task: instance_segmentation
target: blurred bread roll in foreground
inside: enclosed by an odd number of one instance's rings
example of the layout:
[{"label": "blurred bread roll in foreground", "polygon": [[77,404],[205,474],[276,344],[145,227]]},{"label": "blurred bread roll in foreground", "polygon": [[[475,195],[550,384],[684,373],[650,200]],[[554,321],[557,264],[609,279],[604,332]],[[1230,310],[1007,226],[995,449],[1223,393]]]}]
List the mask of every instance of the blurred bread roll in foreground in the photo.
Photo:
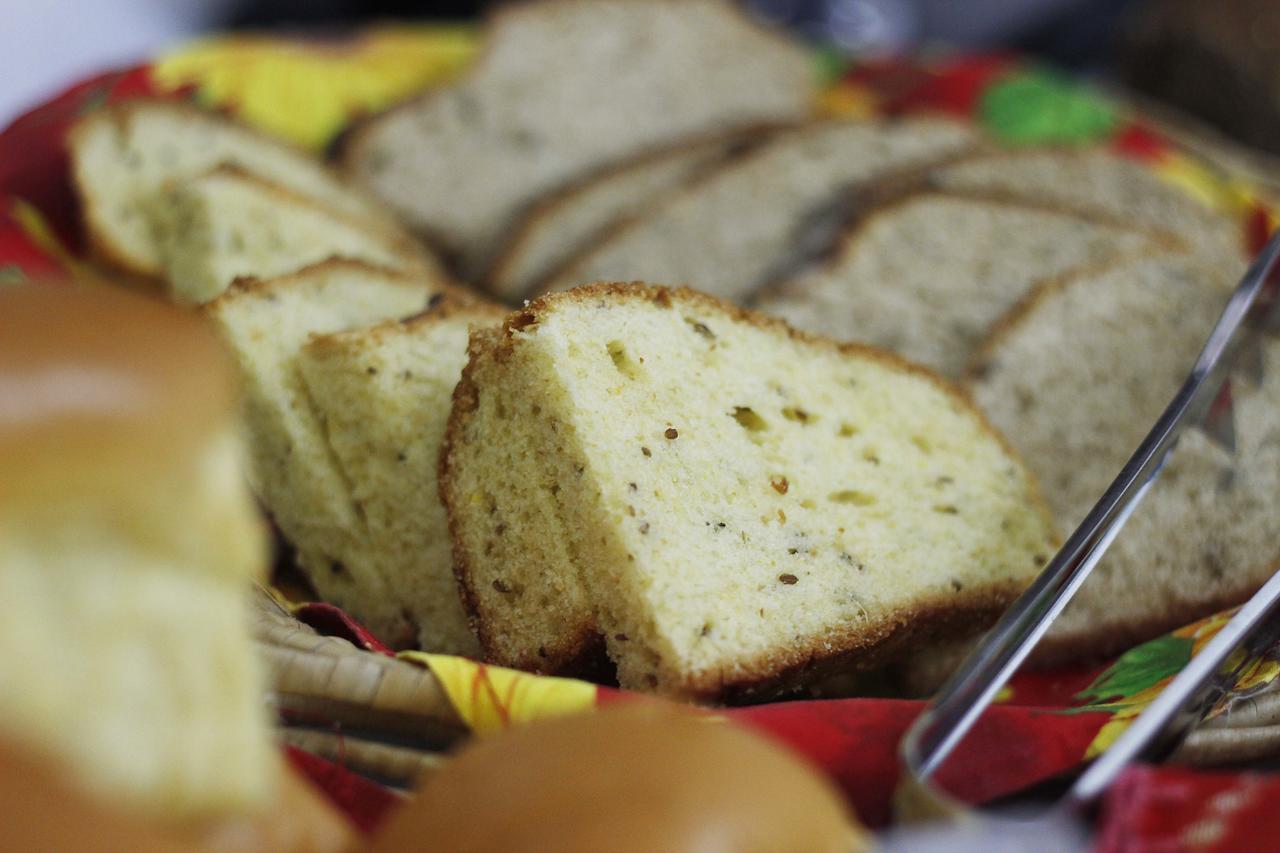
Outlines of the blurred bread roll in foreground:
[{"label": "blurred bread roll in foreground", "polygon": [[268,837],[250,825],[277,815],[292,797],[269,733],[262,681],[247,629],[247,591],[268,563],[265,531],[243,478],[232,373],[214,336],[195,318],[128,292],[89,284],[47,283],[0,289],[0,600],[7,605],[0,623],[0,736],[65,768],[61,778],[98,797],[106,808],[181,831],[211,833],[228,850],[234,838]]},{"label": "blurred bread roll in foreground", "polygon": [[854,851],[868,848],[867,838],[850,817],[838,792],[823,778],[783,748],[728,722],[646,702],[614,706],[592,713],[531,724],[471,744],[431,777],[414,799],[391,817],[370,848],[372,853],[405,853],[430,850],[473,853],[555,850],[565,853],[649,851],[714,853],[756,851]]}]

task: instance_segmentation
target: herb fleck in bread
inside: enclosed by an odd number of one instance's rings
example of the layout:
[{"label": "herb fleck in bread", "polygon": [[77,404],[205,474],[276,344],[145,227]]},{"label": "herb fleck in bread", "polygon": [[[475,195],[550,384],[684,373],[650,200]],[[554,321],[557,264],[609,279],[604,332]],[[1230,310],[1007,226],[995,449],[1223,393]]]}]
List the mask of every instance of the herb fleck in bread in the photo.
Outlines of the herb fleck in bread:
[{"label": "herb fleck in bread", "polygon": [[298,562],[321,597],[347,610],[387,643],[402,646],[414,643],[416,630],[392,591],[390,581],[368,547],[368,522],[352,496],[351,485],[332,448],[298,365],[299,350],[315,335],[329,334],[419,313],[439,289],[432,280],[390,272],[355,262],[329,261],[279,279],[239,282],[204,308],[240,366],[246,393],[245,417],[250,439],[252,484],[284,535],[295,548]]},{"label": "herb fleck in bread", "polygon": [[991,619],[1031,579],[1054,549],[1054,532],[1029,476],[977,412],[946,383],[881,351],[805,336],[778,322],[691,291],[635,285],[595,285],[543,298],[510,316],[502,329],[473,335],[470,360],[458,388],[442,457],[442,495],[449,513],[457,568],[487,651],[503,663],[536,660],[540,648],[562,659],[598,629],[625,687],[709,700],[780,689],[825,667],[905,653],[912,643],[969,630]]},{"label": "herb fleck in bread", "polygon": [[938,118],[916,118],[882,122],[863,121],[818,123],[774,136],[769,142],[654,205],[568,265],[548,283],[547,290],[561,290],[593,281],[637,278],[685,283],[723,298],[741,300],[763,284],[793,271],[785,268],[802,260],[793,254],[819,227],[816,219],[833,216],[858,201],[857,192],[898,175],[927,167],[971,149],[978,141],[977,132],[964,123]]},{"label": "herb fleck in bread", "polygon": [[1087,214],[1091,213],[1179,236],[1199,250],[1230,259],[1243,271],[1244,260],[1238,223],[1165,180],[1141,164],[1100,148],[1070,150],[1049,148],[1007,151],[979,156],[943,167],[931,176],[934,183],[944,189],[987,192],[1039,203],[1049,203]]},{"label": "herb fleck in bread", "polygon": [[487,31],[485,51],[470,74],[455,86],[431,92],[372,119],[353,133],[344,158],[349,171],[458,261],[464,276],[482,274],[512,216],[539,196],[599,168],[687,136],[806,118],[816,90],[812,58],[803,46],[761,28],[723,0],[556,0],[516,5],[499,13]]},{"label": "herb fleck in bread", "polygon": [[464,613],[454,573],[444,509],[440,502],[437,481],[438,458],[454,390],[467,357],[468,330],[473,326],[497,326],[507,311],[487,303],[446,294],[426,311],[403,321],[389,321],[365,328],[314,337],[301,350],[298,361],[306,387],[335,458],[368,527],[367,550],[380,564],[391,590],[418,627],[418,647],[431,651],[478,656],[479,648]]},{"label": "herb fleck in bread", "polygon": [[426,275],[433,267],[425,253],[409,235],[364,218],[346,216],[236,167],[224,165],[196,177],[166,186],[143,205],[152,225],[172,298],[179,302],[201,304],[219,296],[236,278],[272,278],[335,257],[364,261],[382,267]]},{"label": "herb fleck in bread", "polygon": [[619,222],[639,214],[650,200],[678,187],[722,161],[744,150],[766,134],[764,130],[688,143],[635,159],[568,187],[539,201],[517,224],[487,278],[488,290],[509,301],[527,294],[575,255],[594,243]]},{"label": "herb fleck in bread", "polygon": [[1093,219],[1028,204],[924,191],[890,203],[864,217],[846,236],[830,261],[761,296],[754,305],[807,331],[886,347],[952,378],[960,375],[991,326],[1036,284],[1074,269],[1103,264],[1123,254],[1155,246],[1156,236],[1110,221]]},{"label": "herb fleck in bread", "polygon": [[[971,393],[1037,474],[1062,529],[1073,529],[1090,509],[1180,385],[1231,291],[1231,272],[1174,256],[1131,261],[1100,273],[1075,276],[1043,287],[997,331],[975,363]],[[1238,377],[1233,385],[1237,450],[1234,456],[1195,430],[1183,436],[1158,482],[1036,652],[1041,662],[1112,653],[1244,599],[1270,575],[1279,556],[1274,525],[1280,505],[1280,438],[1275,414],[1280,411],[1280,344],[1267,343],[1265,381],[1260,387]]]},{"label": "herb fleck in bread", "polygon": [[166,183],[192,178],[224,163],[265,177],[295,193],[353,217],[368,218],[389,227],[393,224],[387,212],[376,202],[305,152],[260,134],[223,117],[174,101],[141,99],[102,107],[86,115],[72,130],[68,138],[73,183],[80,199],[89,245],[99,258],[134,275],[154,279],[162,275],[162,260],[142,206]]}]

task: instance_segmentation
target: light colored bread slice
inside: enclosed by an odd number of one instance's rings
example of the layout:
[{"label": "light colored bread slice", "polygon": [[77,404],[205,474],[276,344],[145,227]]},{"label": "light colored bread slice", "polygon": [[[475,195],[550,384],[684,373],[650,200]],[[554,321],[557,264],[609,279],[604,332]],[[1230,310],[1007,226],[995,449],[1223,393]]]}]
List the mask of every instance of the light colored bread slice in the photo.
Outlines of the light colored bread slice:
[{"label": "light colored bread slice", "polygon": [[218,297],[235,279],[276,277],[334,257],[345,258],[425,276],[435,267],[414,239],[397,229],[385,228],[365,218],[349,217],[234,166],[222,165],[198,176],[168,185],[142,205],[155,235],[171,297],[180,303],[201,304]]},{"label": "light colored bread slice", "polygon": [[977,132],[968,125],[942,118],[914,118],[881,122],[866,121],[819,123],[777,135],[768,143],[657,204],[575,260],[550,281],[547,290],[562,290],[592,281],[641,279],[684,283],[727,299],[740,300],[762,285],[783,275],[785,267],[800,261],[795,250],[811,241],[810,231],[824,229],[821,220],[857,203],[858,191],[898,174],[920,169],[973,148],[978,142]]},{"label": "light colored bread slice", "polygon": [[552,0],[511,6],[499,13],[486,32],[484,54],[460,84],[433,92],[376,117],[354,131],[344,157],[348,170],[457,261],[464,276],[482,274],[513,216],[539,196],[599,168],[687,136],[797,120],[808,116],[816,89],[813,59],[803,46],[759,27],[725,0]]},{"label": "light colored bread slice", "polygon": [[512,301],[530,292],[571,258],[601,238],[620,221],[636,216],[650,200],[685,184],[714,165],[742,151],[766,134],[762,131],[687,143],[630,161],[554,193],[538,202],[516,225],[487,278],[487,288],[497,296]]},{"label": "light colored bread slice", "polygon": [[467,359],[468,329],[476,325],[497,325],[507,312],[494,305],[449,294],[412,318],[334,334],[315,336],[301,350],[298,362],[307,391],[341,470],[368,528],[368,560],[381,564],[381,573],[417,628],[418,647],[429,651],[478,656],[480,650],[466,618],[454,573],[444,509],[440,502],[437,481],[439,451],[458,378]]},{"label": "light colored bread slice", "polygon": [[162,261],[141,204],[165,184],[194,177],[226,162],[265,177],[299,195],[310,198],[348,216],[369,218],[389,227],[392,219],[383,207],[307,153],[267,137],[216,114],[174,101],[141,99],[106,106],[88,113],[71,131],[67,139],[73,183],[79,197],[89,245],[99,258],[135,275],[154,279],[162,274]]},{"label": "light colored bread slice", "polygon": [[1111,221],[1091,219],[1039,206],[925,191],[887,204],[861,219],[826,263],[760,296],[754,305],[805,330],[845,340],[854,340],[886,347],[950,377],[960,376],[988,329],[1037,283],[1075,269],[1105,263],[1121,255],[1153,247],[1155,236]]},{"label": "light colored bread slice", "polygon": [[935,172],[932,179],[941,188],[1002,194],[1010,198],[1049,203],[1088,214],[1097,214],[1178,235],[1198,249],[1232,259],[1242,271],[1245,260],[1242,234],[1239,224],[1161,177],[1142,164],[1100,148],[1079,149],[1027,149],[988,154],[943,167]]},{"label": "light colored bread slice", "polygon": [[246,393],[245,417],[250,439],[252,485],[283,534],[295,549],[297,562],[324,600],[344,608],[387,643],[401,647],[414,643],[415,629],[378,564],[367,557],[368,523],[351,493],[351,485],[330,444],[298,366],[298,351],[313,335],[337,332],[420,313],[439,289],[432,280],[408,276],[349,261],[329,261],[282,278],[238,283],[204,308],[240,366]]},{"label": "light colored bread slice", "polygon": [[[1225,270],[1166,255],[1122,264],[1105,271],[1044,286],[996,332],[975,365],[971,393],[1037,474],[1063,531],[1074,528],[1098,499],[1181,384],[1224,303],[1234,280]],[[1240,381],[1234,386],[1237,450],[1234,456],[1196,430],[1183,436],[1160,479],[1036,653],[1041,661],[1113,653],[1245,598],[1270,575],[1280,554],[1273,523],[1280,511],[1280,344],[1268,344],[1266,382],[1259,388]]]},{"label": "light colored bread slice", "polygon": [[557,618],[577,641],[593,629],[602,632],[623,686],[686,698],[725,699],[772,693],[837,666],[865,666],[924,641],[985,625],[1035,574],[1056,545],[1051,523],[1030,477],[978,413],[949,384],[884,352],[806,336],[777,321],[689,290],[603,283],[540,299],[508,318],[502,330],[472,337],[472,357],[457,391],[442,461],[442,494],[450,515],[457,567],[489,653],[502,662],[527,663],[542,650],[564,652],[566,635],[544,634]]}]

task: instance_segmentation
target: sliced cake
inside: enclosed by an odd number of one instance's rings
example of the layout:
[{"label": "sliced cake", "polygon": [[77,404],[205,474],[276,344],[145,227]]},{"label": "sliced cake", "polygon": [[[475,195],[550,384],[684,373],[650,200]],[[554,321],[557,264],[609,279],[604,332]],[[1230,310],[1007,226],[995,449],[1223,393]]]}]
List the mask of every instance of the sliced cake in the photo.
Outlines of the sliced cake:
[{"label": "sliced cake", "polygon": [[862,218],[827,262],[760,296],[754,305],[801,328],[840,339],[861,341],[890,349],[948,376],[959,376],[991,326],[1038,282],[1154,246],[1156,236],[1112,221],[1089,218],[1029,204],[925,191],[888,204]]},{"label": "sliced cake", "polygon": [[604,166],[688,136],[741,129],[761,124],[800,120],[809,114],[817,82],[812,57],[804,46],[762,28],[725,0],[551,0],[510,6],[499,13],[486,31],[484,52],[473,69],[459,84],[434,91],[374,118],[353,132],[344,156],[348,170],[457,261],[465,276],[482,274],[513,216],[537,197]]},{"label": "sliced cake", "polygon": [[1075,149],[1032,149],[982,155],[941,168],[932,175],[933,182],[941,188],[1001,194],[1010,198],[1053,204],[1085,213],[1093,213],[1176,235],[1202,250],[1232,259],[1243,272],[1244,258],[1240,224],[1159,175],[1145,165],[1101,148]]},{"label": "sliced cake", "polygon": [[[972,395],[1034,470],[1063,531],[1074,528],[1102,494],[1183,381],[1226,300],[1233,281],[1229,271],[1173,256],[1133,261],[1043,287],[1001,326],[974,365]],[[1235,453],[1196,430],[1183,436],[1160,479],[1037,651],[1043,661],[1115,652],[1244,599],[1272,573],[1280,553],[1273,524],[1280,510],[1280,344],[1271,341],[1265,351],[1264,381],[1260,386],[1243,377],[1234,378]]]},{"label": "sliced cake", "polygon": [[725,298],[741,301],[760,286],[793,273],[806,247],[818,250],[813,237],[831,230],[859,203],[859,191],[963,153],[978,144],[977,131],[959,122],[932,117],[896,120],[818,123],[777,135],[767,143],[653,205],[643,215],[620,228],[553,277],[546,289],[560,290],[595,281],[641,279],[684,283]]},{"label": "sliced cake", "polygon": [[439,451],[458,378],[467,359],[468,330],[473,326],[497,325],[507,312],[491,304],[447,294],[421,313],[402,321],[388,321],[371,327],[311,337],[297,358],[308,396],[321,423],[336,462],[367,527],[366,550],[417,628],[417,646],[431,651],[478,656],[479,649],[464,612],[454,574],[444,509],[440,502],[437,481]]},{"label": "sliced cake", "polygon": [[386,642],[400,647],[414,644],[417,629],[395,597],[380,564],[368,551],[368,522],[351,492],[351,485],[327,439],[324,426],[298,367],[299,351],[313,335],[334,333],[420,313],[440,290],[432,280],[387,271],[356,262],[329,261],[282,278],[238,283],[204,308],[240,366],[246,392],[245,411],[251,451],[251,481],[264,504],[295,551],[298,563],[322,598],[344,608]]},{"label": "sliced cake", "polygon": [[[112,808],[172,825],[246,816],[270,808],[280,779],[263,700],[264,683],[248,632],[247,596],[268,563],[266,533],[242,478],[233,372],[215,339],[201,324],[167,306],[112,288],[61,283],[11,286],[0,291],[0,592],[7,609],[0,626],[0,724],[3,739],[55,759],[62,779],[84,786]],[[3,848],[28,849],[16,844],[6,824]]]},{"label": "sliced cake", "polygon": [[237,278],[271,278],[335,257],[364,261],[387,268],[425,275],[434,268],[417,242],[405,233],[364,218],[348,216],[232,165],[222,165],[198,176],[167,185],[141,205],[151,224],[172,298],[183,303],[202,304],[218,296]]},{"label": "sliced cake", "polygon": [[508,317],[502,329],[473,334],[470,360],[458,389],[442,456],[441,490],[450,518],[456,566],[486,650],[498,662],[554,668],[602,634],[623,686],[685,698],[726,699],[781,690],[833,667],[867,666],[924,642],[975,629],[993,618],[1053,554],[1055,533],[1028,474],[976,411],[946,383],[881,351],[809,337],[779,322],[689,290],[603,283],[540,299]]},{"label": "sliced cake", "polygon": [[574,256],[586,249],[622,221],[638,215],[649,201],[682,185],[714,165],[742,151],[767,135],[762,131],[689,143],[630,161],[550,195],[533,206],[512,231],[487,279],[487,288],[502,299],[515,300],[531,291]]},{"label": "sliced cake", "polygon": [[140,99],[106,106],[88,113],[70,132],[68,139],[73,184],[80,199],[89,245],[99,258],[136,275],[152,278],[162,275],[162,260],[141,205],[166,183],[194,177],[226,162],[264,177],[296,194],[314,200],[344,214],[392,224],[386,209],[307,153],[267,137],[219,115],[173,100]]}]

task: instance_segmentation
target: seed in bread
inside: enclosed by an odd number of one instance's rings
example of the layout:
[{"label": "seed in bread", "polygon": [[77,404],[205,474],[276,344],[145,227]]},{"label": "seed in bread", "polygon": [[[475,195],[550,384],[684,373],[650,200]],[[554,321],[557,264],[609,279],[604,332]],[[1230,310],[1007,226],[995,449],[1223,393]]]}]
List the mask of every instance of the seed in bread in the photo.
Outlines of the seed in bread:
[{"label": "seed in bread", "polygon": [[[1071,529],[1082,520],[1179,387],[1221,310],[1233,282],[1229,271],[1170,255],[1128,262],[1103,272],[1077,276],[1043,287],[997,331],[975,364],[972,395],[1036,472],[1062,529]],[[1236,449],[1234,455],[1195,429],[1182,437],[1159,480],[1036,652],[1042,662],[1113,653],[1242,600],[1270,576],[1279,555],[1273,523],[1280,508],[1280,436],[1275,417],[1280,408],[1280,343],[1266,344],[1264,382],[1259,386],[1240,376],[1233,380]]]},{"label": "seed in bread", "polygon": [[232,370],[208,329],[171,308],[112,288],[59,284],[13,286],[0,291],[0,571],[0,598],[7,606],[0,628],[0,732],[65,764],[71,776],[116,807],[170,822],[220,818],[264,809],[270,801],[277,765],[262,701],[263,682],[247,630],[246,600],[250,585],[267,567],[265,530],[242,479]]},{"label": "seed in bread", "polygon": [[774,136],[769,142],[651,206],[644,215],[626,224],[553,277],[545,289],[562,290],[592,281],[633,279],[682,282],[726,299],[742,300],[759,287],[792,271],[783,268],[802,261],[794,252],[823,227],[814,220],[834,215],[846,206],[856,206],[860,190],[959,154],[977,145],[977,130],[957,121],[930,117],[885,121],[856,121],[817,123]]},{"label": "seed in bread", "polygon": [[426,274],[434,269],[427,256],[411,237],[397,229],[381,227],[367,219],[349,217],[238,168],[223,165],[201,175],[168,185],[143,205],[155,235],[171,297],[182,303],[202,304],[216,298],[237,278],[271,278],[335,257],[363,261],[390,269]]},{"label": "seed in bread", "polygon": [[622,686],[688,698],[730,698],[782,689],[822,669],[906,652],[912,642],[970,629],[994,617],[1054,553],[1054,532],[1029,476],[981,417],[946,383],[881,351],[808,337],[779,322],[689,290],[603,283],[544,298],[509,316],[502,330],[473,336],[472,355],[459,386],[442,457],[442,494],[449,512],[456,564],[487,651],[501,662],[525,665],[547,651],[565,660],[593,629],[602,633]]},{"label": "seed in bread", "polygon": [[[481,275],[515,214],[539,196],[602,167],[688,136],[804,119],[817,90],[812,58],[804,46],[761,28],[725,0],[554,0],[513,6],[499,12],[485,33],[485,51],[469,74],[455,86],[438,89],[374,118],[353,132],[344,157],[349,172],[397,210],[406,221],[433,239],[468,278]],[[623,67],[626,73],[601,73]]]},{"label": "seed in bread", "polygon": [[192,178],[226,162],[263,177],[347,216],[371,219],[389,227],[393,224],[388,214],[377,202],[333,173],[311,155],[265,136],[218,115],[172,100],[139,99],[106,106],[88,113],[69,133],[68,142],[73,183],[80,201],[90,247],[99,258],[130,273],[154,280],[162,274],[162,261],[142,205],[166,183]]},{"label": "seed in bread", "polygon": [[637,158],[543,198],[515,225],[487,279],[487,288],[498,297],[513,300],[530,292],[577,254],[583,251],[620,223],[639,214],[650,201],[686,183],[726,159],[745,150],[767,134],[761,131],[680,144],[673,148]]},{"label": "seed in bread", "polygon": [[926,192],[890,203],[866,216],[847,234],[834,256],[826,263],[759,297],[754,306],[810,332],[886,347],[952,378],[960,375],[990,326],[1040,281],[1154,246],[1155,236],[1111,221],[1093,219],[1028,204]]},{"label": "seed in bread", "polygon": [[327,441],[367,525],[367,551],[379,563],[390,588],[417,628],[417,646],[431,651],[478,656],[479,648],[464,612],[454,574],[444,509],[440,502],[437,483],[438,457],[455,386],[467,358],[468,329],[474,325],[498,325],[506,311],[488,303],[445,293],[423,313],[402,321],[389,321],[365,328],[313,337],[299,352],[298,362],[310,400],[322,424]]},{"label": "seed in bread", "polygon": [[360,507],[352,498],[351,486],[325,436],[324,424],[308,392],[297,362],[300,349],[313,337],[420,313],[439,289],[433,280],[396,273],[349,261],[329,261],[274,280],[239,282],[204,308],[238,363],[245,387],[245,414],[251,452],[250,479],[258,495],[296,553],[296,560],[322,598],[344,608],[386,642],[400,647],[414,643],[415,628],[394,595],[380,564],[368,550],[368,526]]}]

